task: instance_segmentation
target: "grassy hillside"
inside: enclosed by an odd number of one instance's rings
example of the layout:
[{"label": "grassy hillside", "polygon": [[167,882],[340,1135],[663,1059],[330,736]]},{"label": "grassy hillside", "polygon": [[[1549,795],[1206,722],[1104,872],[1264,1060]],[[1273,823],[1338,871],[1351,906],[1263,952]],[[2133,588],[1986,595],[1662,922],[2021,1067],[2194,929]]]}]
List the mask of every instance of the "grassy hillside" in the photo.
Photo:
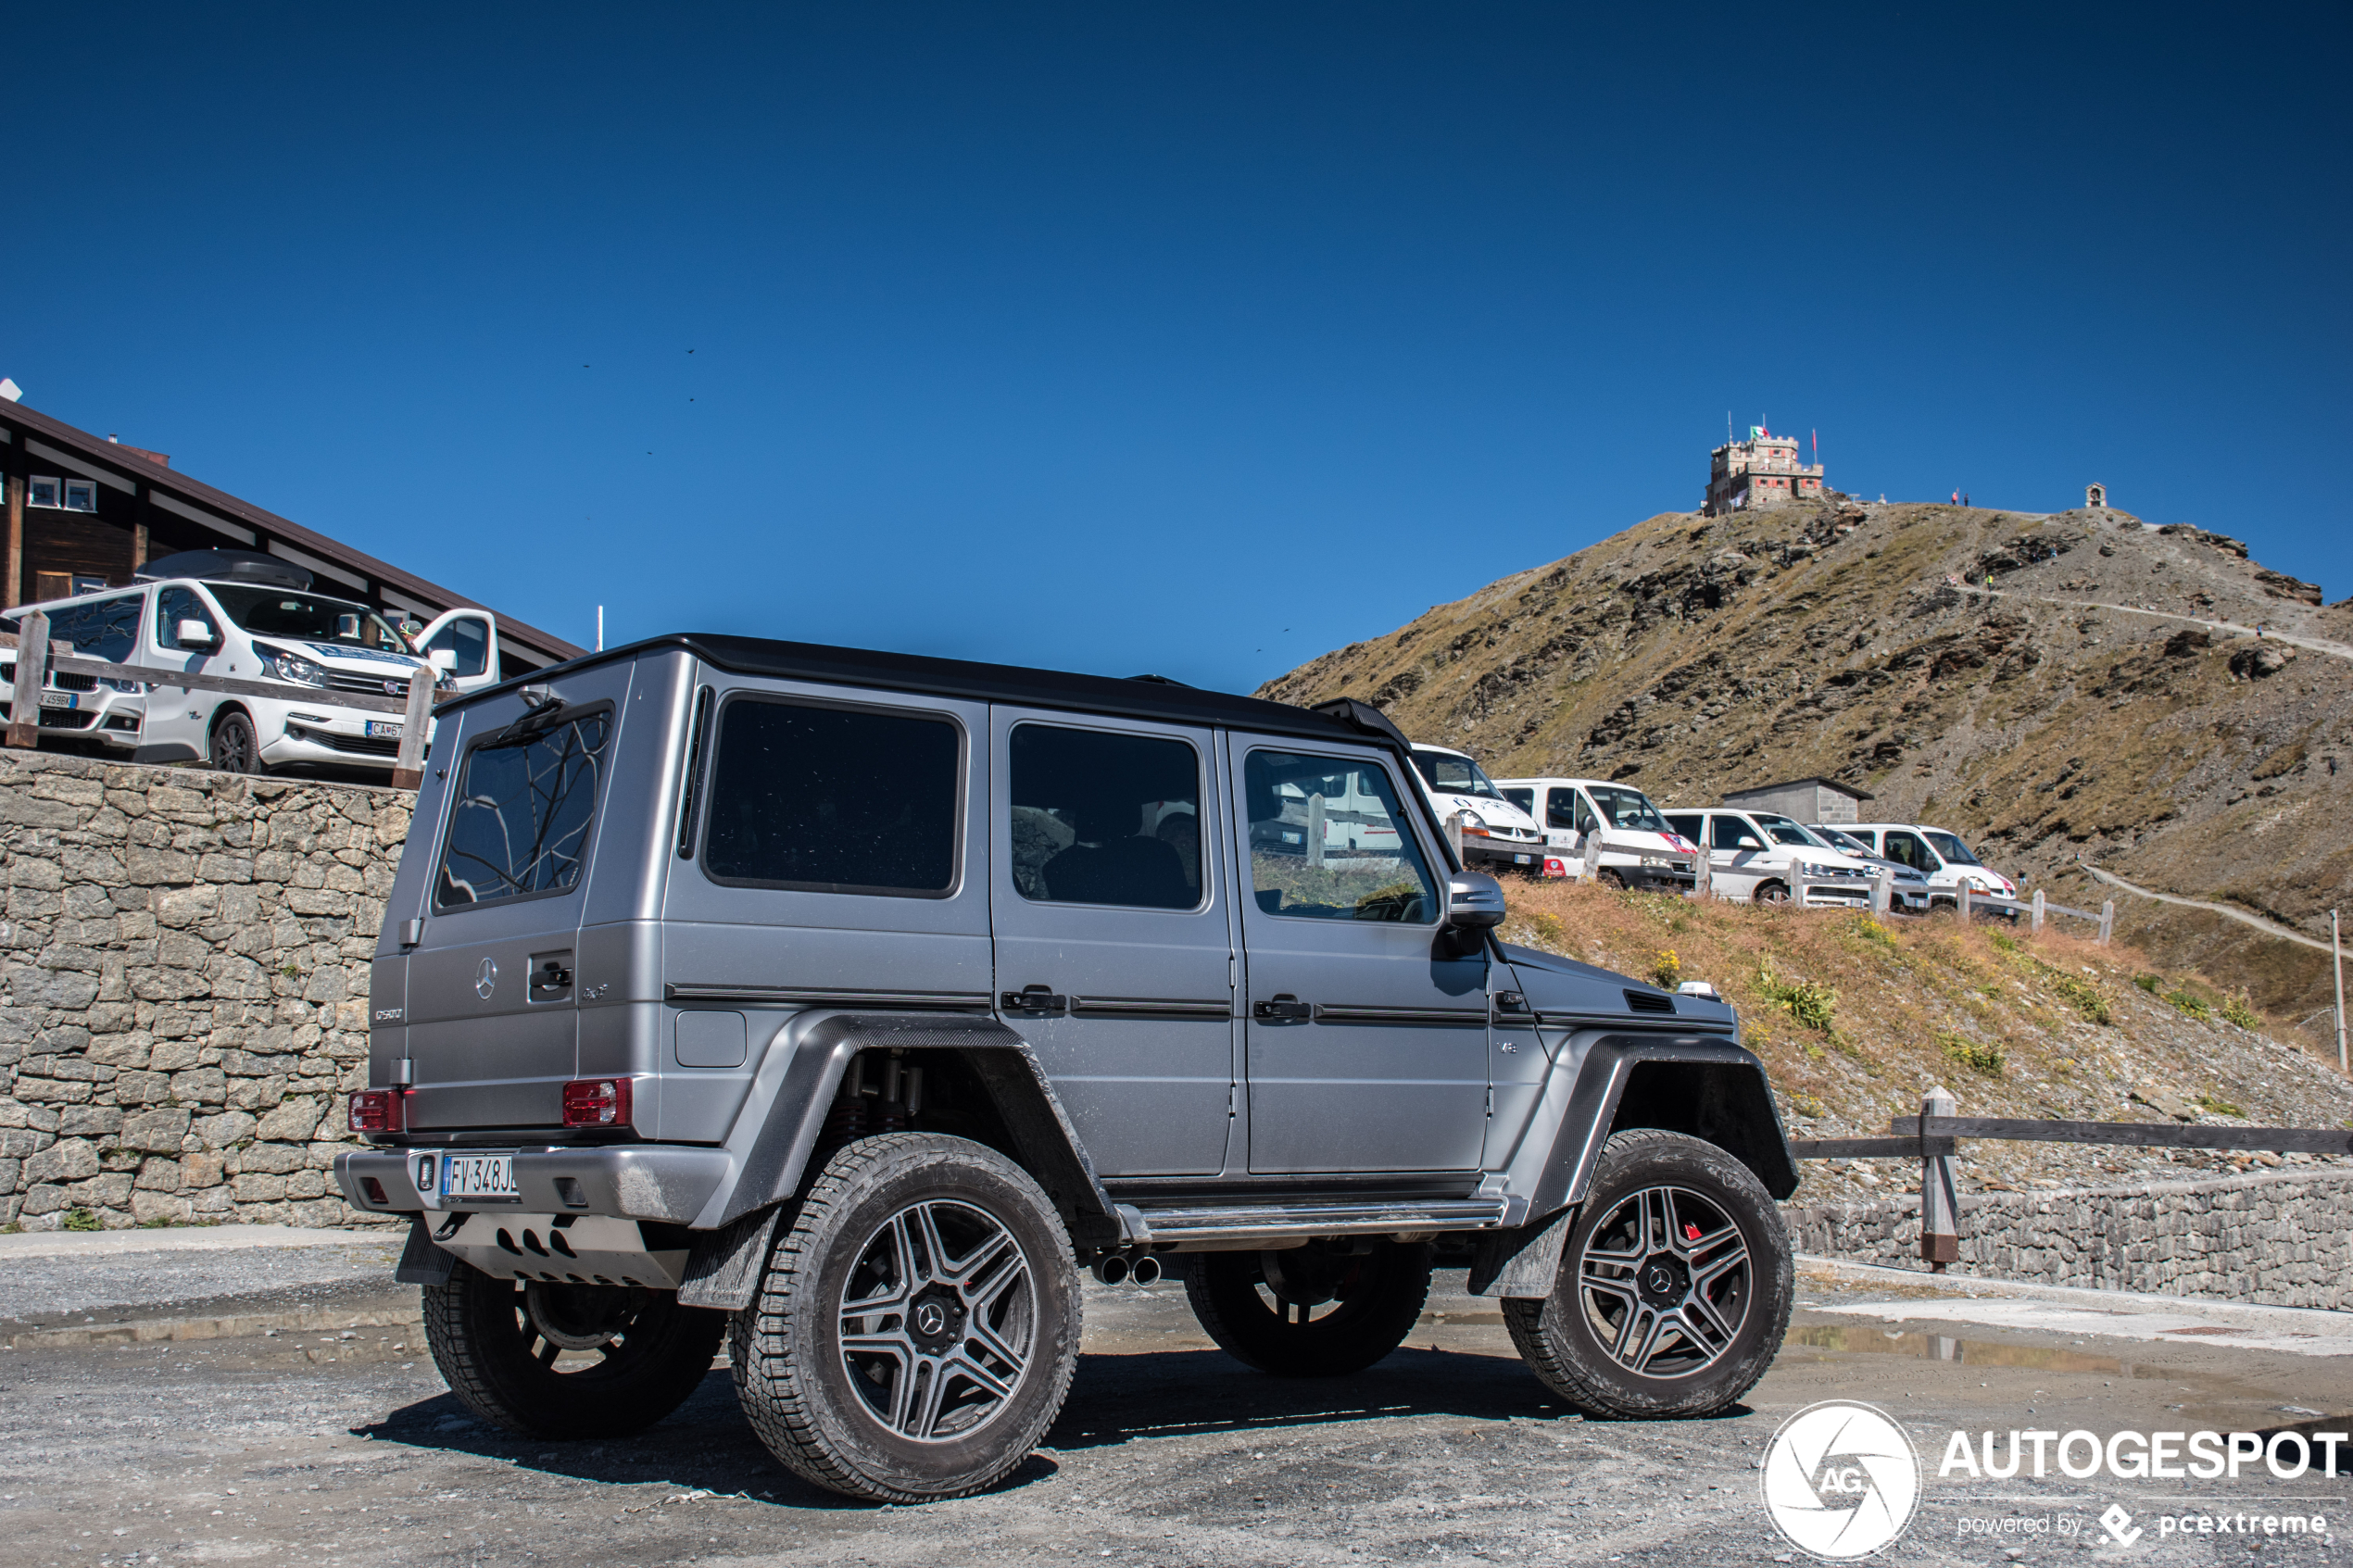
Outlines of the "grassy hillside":
[{"label": "grassy hillside", "polygon": [[[1504,938],[1656,981],[1708,980],[1740,1010],[1746,1042],[1767,1063],[1792,1137],[1884,1135],[1890,1116],[1916,1114],[1930,1085],[1953,1091],[1963,1114],[2162,1123],[2175,1107],[2208,1123],[2353,1126],[2353,1087],[2320,1057],[2289,1042],[2238,993],[2199,974],[2160,971],[2141,952],[2045,932],[2040,938],[1945,915],[1877,922],[1863,914],[1707,903],[1575,884],[1515,882]],[[2246,1168],[2280,1159],[1974,1141],[1963,1147],[1969,1189],[2095,1183]],[[1807,1201],[1918,1184],[1917,1166],[1894,1161],[1806,1162],[1799,1199]]]},{"label": "grassy hillside", "polygon": [[[1987,859],[2060,902],[2095,909],[2108,896],[2074,864],[2080,854],[2140,885],[2223,900],[2324,936],[2328,909],[2353,892],[2353,765],[2345,745],[2352,706],[2353,610],[2248,559],[2243,545],[2184,525],[2157,529],[2112,509],[2032,516],[1963,508],[1832,501],[1714,519],[1665,513],[1555,563],[1514,574],[1393,632],[1327,655],[1263,687],[1261,695],[1304,703],[1346,694],[1376,703],[1415,737],[1466,748],[1497,774],[1554,773],[1629,779],[1664,805],[1707,805],[1725,790],[1820,773],[1870,792],[1876,816],[1943,824],[1981,844]],[[2222,975],[2287,1019],[2329,1003],[2327,960],[2220,919],[2118,896],[2123,932],[2159,961]]]}]

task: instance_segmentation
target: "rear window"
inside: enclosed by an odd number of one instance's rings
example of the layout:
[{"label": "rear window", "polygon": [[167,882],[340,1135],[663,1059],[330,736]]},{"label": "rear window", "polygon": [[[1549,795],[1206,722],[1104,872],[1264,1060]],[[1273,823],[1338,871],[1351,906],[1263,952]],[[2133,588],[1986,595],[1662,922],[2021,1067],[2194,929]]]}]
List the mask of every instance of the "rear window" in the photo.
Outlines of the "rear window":
[{"label": "rear window", "polygon": [[711,774],[703,862],[708,876],[724,883],[837,893],[943,897],[955,887],[962,775],[962,734],[956,723],[939,716],[737,697],[722,709]]},{"label": "rear window", "polygon": [[435,891],[435,908],[442,911],[570,891],[581,876],[596,807],[611,721],[610,709],[597,709],[516,734],[497,731],[466,755]]}]

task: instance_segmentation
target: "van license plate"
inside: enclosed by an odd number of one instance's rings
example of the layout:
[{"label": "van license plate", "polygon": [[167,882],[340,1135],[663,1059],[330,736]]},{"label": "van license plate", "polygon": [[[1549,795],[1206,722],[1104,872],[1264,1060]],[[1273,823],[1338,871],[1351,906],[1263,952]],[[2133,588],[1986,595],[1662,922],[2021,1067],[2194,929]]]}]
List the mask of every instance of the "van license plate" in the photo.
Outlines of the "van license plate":
[{"label": "van license plate", "polygon": [[1516,864],[1526,865],[1533,862],[1533,857],[1527,854],[1516,854],[1514,859]]},{"label": "van license plate", "polygon": [[366,737],[396,739],[402,737],[403,726],[402,722],[373,721],[365,721],[364,730]]},{"label": "van license plate", "polygon": [[40,696],[40,706],[45,709],[73,710],[77,706],[76,694],[58,692],[42,692]]},{"label": "van license plate", "polygon": [[443,1198],[519,1202],[520,1198],[514,1182],[511,1154],[487,1155],[451,1154],[444,1156]]}]

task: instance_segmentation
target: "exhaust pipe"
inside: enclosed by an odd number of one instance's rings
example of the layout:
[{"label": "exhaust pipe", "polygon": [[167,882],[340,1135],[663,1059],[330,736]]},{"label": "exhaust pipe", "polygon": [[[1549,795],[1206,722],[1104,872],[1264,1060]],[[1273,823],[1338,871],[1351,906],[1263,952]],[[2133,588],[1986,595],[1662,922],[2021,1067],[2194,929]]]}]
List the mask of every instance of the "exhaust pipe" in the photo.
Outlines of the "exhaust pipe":
[{"label": "exhaust pipe", "polygon": [[1135,1259],[1129,1273],[1133,1283],[1139,1286],[1148,1287],[1157,1283],[1162,1277],[1162,1267],[1156,1257],[1148,1253]]},{"label": "exhaust pipe", "polygon": [[1111,1254],[1099,1259],[1091,1270],[1098,1281],[1107,1286],[1116,1286],[1126,1281],[1130,1274],[1130,1266],[1124,1255]]}]

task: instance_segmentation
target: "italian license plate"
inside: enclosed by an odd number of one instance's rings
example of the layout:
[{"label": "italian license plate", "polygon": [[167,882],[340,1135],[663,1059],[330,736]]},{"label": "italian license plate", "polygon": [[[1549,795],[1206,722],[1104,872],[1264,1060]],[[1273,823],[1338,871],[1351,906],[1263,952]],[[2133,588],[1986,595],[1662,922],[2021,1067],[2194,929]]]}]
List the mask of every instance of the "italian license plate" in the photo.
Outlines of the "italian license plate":
[{"label": "italian license plate", "polygon": [[77,706],[77,694],[58,692],[42,692],[40,696],[40,706],[46,709],[73,710]]},{"label": "italian license plate", "polygon": [[1528,854],[1516,854],[1514,859],[1516,864],[1525,865],[1533,863],[1534,857]]},{"label": "italian license plate", "polygon": [[403,722],[377,721],[365,721],[364,731],[366,737],[399,739],[403,733]]},{"label": "italian license plate", "polygon": [[442,1198],[446,1200],[461,1199],[519,1202],[510,1154],[484,1155],[449,1154],[443,1157]]}]

